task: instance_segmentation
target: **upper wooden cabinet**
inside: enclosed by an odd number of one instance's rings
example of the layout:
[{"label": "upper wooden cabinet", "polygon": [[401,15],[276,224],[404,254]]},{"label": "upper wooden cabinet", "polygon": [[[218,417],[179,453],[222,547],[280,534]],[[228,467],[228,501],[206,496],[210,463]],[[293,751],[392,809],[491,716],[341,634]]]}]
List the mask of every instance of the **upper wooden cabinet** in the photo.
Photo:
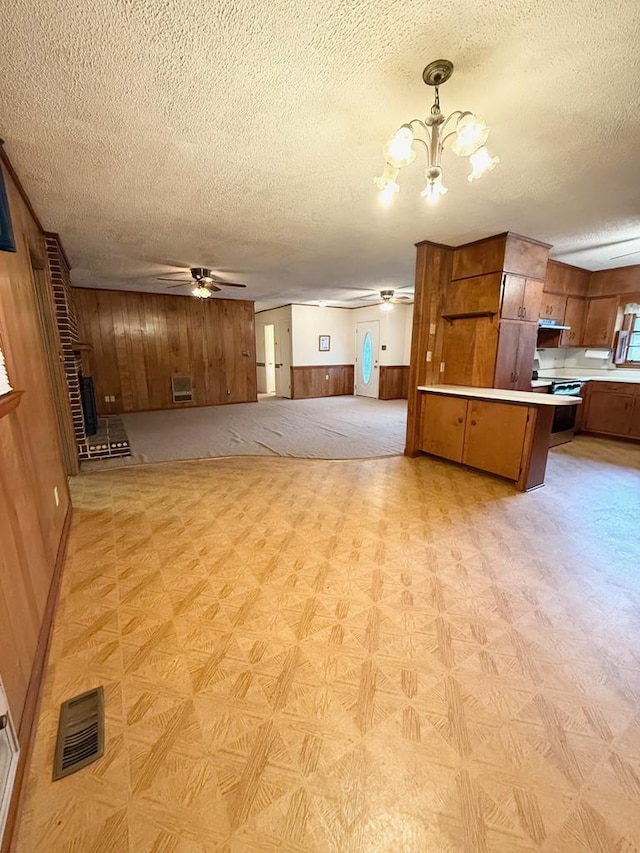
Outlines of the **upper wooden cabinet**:
[{"label": "upper wooden cabinet", "polygon": [[549,260],[547,265],[545,279],[545,291],[556,294],[578,297],[586,297],[591,273],[587,270],[555,261]]},{"label": "upper wooden cabinet", "polygon": [[446,321],[444,330],[443,353],[444,371],[441,375],[443,384],[464,385],[479,387],[492,387],[498,336],[498,320],[487,317],[481,317]]},{"label": "upper wooden cabinet", "polygon": [[501,317],[505,319],[538,321],[539,308],[542,297],[543,282],[511,274],[505,274],[503,282],[503,295],[501,309]]},{"label": "upper wooden cabinet", "polygon": [[580,346],[582,341],[586,307],[586,300],[580,297],[575,297],[569,296],[566,300],[566,306],[564,318],[564,324],[571,327],[570,329],[562,332],[560,343],[560,347],[576,347]]},{"label": "upper wooden cabinet", "polygon": [[565,314],[567,302],[567,297],[559,294],[544,292],[542,295],[539,313],[540,319],[553,320],[562,323],[565,319]]},{"label": "upper wooden cabinet", "polygon": [[612,347],[619,300],[617,296],[588,299],[581,345],[585,347]]},{"label": "upper wooden cabinet", "polygon": [[544,281],[550,245],[511,233],[505,233],[454,249],[453,256],[452,280],[488,274],[494,272],[506,272]]}]

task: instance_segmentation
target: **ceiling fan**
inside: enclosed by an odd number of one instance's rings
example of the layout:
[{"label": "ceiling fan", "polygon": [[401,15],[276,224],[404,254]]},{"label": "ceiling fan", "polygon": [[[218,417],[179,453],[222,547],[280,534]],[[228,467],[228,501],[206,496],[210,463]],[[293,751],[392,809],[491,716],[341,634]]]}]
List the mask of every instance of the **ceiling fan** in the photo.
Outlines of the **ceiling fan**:
[{"label": "ceiling fan", "polygon": [[[207,268],[190,268],[189,272],[191,276],[191,280],[185,279],[179,281],[174,278],[168,277],[158,277],[157,280],[175,282],[169,289],[193,285],[192,294],[198,298],[207,298],[213,295],[213,293],[221,291],[222,287],[229,287],[246,288],[245,284],[234,283],[225,281],[214,275],[211,269]],[[186,273],[178,273],[183,276]]]},{"label": "ceiling fan", "polygon": [[373,305],[380,305],[383,310],[391,310],[392,306],[396,304],[408,304],[414,302],[413,295],[398,293],[396,296],[396,291],[392,289],[384,289],[375,294],[373,293],[367,296],[357,297],[358,300],[368,302]]}]

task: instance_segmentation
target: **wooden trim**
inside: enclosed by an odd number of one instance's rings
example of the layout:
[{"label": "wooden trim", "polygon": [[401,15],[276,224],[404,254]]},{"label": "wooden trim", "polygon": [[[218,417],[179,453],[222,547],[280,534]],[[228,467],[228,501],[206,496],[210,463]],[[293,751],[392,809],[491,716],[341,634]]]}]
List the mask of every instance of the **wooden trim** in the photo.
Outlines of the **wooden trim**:
[{"label": "wooden trim", "polygon": [[55,239],[57,243],[59,251],[63,258],[69,271],[72,269],[68,256],[64,248],[59,234],[55,232],[44,231],[43,234],[45,238]]},{"label": "wooden trim", "polygon": [[445,244],[436,243],[426,240],[413,244],[417,247],[424,245],[428,245],[445,249],[462,249],[480,244],[501,238],[513,238],[535,244],[547,248],[551,248],[553,244],[548,244],[542,241],[510,231],[495,234],[466,243],[453,246]]},{"label": "wooden trim", "polygon": [[13,390],[5,394],[0,397],[0,418],[15,410],[20,403],[24,390]]},{"label": "wooden trim", "polygon": [[5,167],[28,210],[40,231],[44,234],[44,229],[18,176],[4,148],[4,140],[0,138],[0,161]]},{"label": "wooden trim", "polygon": [[[554,258],[549,257],[549,260],[555,264],[566,268],[575,270],[583,273],[587,273],[591,274],[592,271],[585,268],[578,267],[578,266],[559,261]],[[559,294],[562,295],[567,295],[565,294]]]},{"label": "wooden trim", "polygon": [[[427,240],[423,240],[416,243],[414,245],[416,248],[427,245],[435,248],[448,250],[452,250],[455,248],[459,248],[446,244],[438,243],[431,241]],[[491,239],[490,237],[485,239]]]},{"label": "wooden trim", "polygon": [[72,506],[70,502],[64,521],[51,583],[38,639],[35,656],[18,734],[18,739],[21,749],[3,840],[0,853],[10,853],[17,838],[16,831],[24,802],[26,772],[31,756],[36,733],[38,716],[42,695],[43,680],[46,672],[50,649],[53,625],[56,615],[72,517]]},{"label": "wooden trim", "polygon": [[354,363],[346,363],[342,364],[300,365],[292,365],[291,368],[292,371],[314,369],[321,370],[341,368],[354,368]]},{"label": "wooden trim", "polygon": [[[148,295],[169,298],[182,298],[181,294],[170,294],[158,291],[136,290],[129,290],[113,288],[79,287],[74,285],[71,290],[83,291],[91,291],[95,293],[107,293],[109,292],[121,294]],[[218,301],[225,301],[235,303],[240,303],[244,302],[254,304],[256,300],[247,298],[239,299],[234,299],[227,297],[214,296],[209,300],[201,300],[205,302],[213,300]],[[185,297],[196,298],[188,294],[184,294]],[[191,282],[185,282],[188,286]]]}]

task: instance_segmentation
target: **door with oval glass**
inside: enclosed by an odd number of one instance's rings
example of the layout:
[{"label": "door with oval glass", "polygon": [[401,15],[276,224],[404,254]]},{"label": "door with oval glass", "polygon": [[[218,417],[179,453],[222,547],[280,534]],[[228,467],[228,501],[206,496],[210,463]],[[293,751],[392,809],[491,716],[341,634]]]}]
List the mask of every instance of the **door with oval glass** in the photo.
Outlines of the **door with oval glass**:
[{"label": "door with oval glass", "polygon": [[356,326],[356,360],[355,383],[355,395],[378,398],[379,390],[379,321],[358,322]]}]

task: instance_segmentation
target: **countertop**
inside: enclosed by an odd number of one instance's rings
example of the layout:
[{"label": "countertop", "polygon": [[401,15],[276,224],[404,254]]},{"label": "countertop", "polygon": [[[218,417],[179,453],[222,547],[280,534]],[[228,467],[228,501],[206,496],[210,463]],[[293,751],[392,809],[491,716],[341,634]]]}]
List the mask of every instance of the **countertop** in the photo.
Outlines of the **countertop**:
[{"label": "countertop", "polygon": [[436,386],[418,386],[418,391],[432,393],[514,403],[535,406],[554,406],[573,405],[582,403],[582,398],[575,396],[549,395],[551,394],[489,388],[449,385],[438,385]]},{"label": "countertop", "polygon": [[[626,370],[624,368],[614,371],[603,372],[595,375],[586,375],[582,374],[578,371],[572,372],[566,369],[562,371],[554,371],[552,375],[556,377],[571,379],[578,379],[583,382],[598,381],[632,383],[640,383],[640,376],[636,370],[628,371],[635,375],[625,376]],[[540,383],[550,384],[550,380],[539,374],[538,380],[532,380],[532,387],[544,387]],[[562,377],[564,372],[567,377]]]}]

